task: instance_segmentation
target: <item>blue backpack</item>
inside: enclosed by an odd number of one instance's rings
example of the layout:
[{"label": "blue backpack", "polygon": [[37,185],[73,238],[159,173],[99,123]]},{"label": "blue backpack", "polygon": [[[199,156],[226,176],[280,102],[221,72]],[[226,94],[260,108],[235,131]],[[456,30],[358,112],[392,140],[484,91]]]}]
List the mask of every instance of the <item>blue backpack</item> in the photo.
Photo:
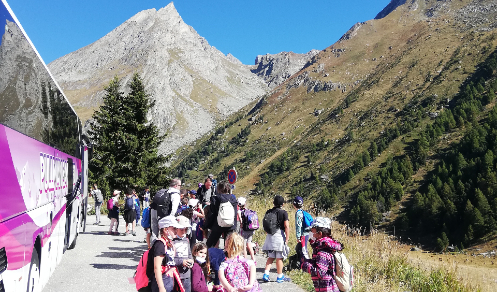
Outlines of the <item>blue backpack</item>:
[{"label": "blue backpack", "polygon": [[130,197],[125,199],[125,210],[133,210],[134,208],[134,201],[132,197]]},{"label": "blue backpack", "polygon": [[306,228],[311,227],[314,221],[312,215],[307,212],[303,210],[302,209],[303,215],[303,227]]},{"label": "blue backpack", "polygon": [[144,228],[150,228],[151,226],[151,220],[150,211],[150,207],[146,208],[145,207],[142,213],[141,226]]}]

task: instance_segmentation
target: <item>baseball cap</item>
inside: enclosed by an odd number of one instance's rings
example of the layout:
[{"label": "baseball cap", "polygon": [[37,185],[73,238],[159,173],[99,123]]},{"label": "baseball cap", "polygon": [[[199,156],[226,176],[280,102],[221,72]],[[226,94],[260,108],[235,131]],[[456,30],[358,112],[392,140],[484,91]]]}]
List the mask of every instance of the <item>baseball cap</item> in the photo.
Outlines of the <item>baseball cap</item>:
[{"label": "baseball cap", "polygon": [[296,196],[294,200],[293,199],[293,204],[300,206],[304,205],[303,204],[303,198],[299,196]]},{"label": "baseball cap", "polygon": [[237,200],[239,205],[244,206],[246,203],[246,198],[244,197],[239,197],[241,198],[237,198],[239,199]]},{"label": "baseball cap", "polygon": [[176,228],[181,228],[181,229],[185,228],[189,228],[191,227],[190,222],[190,220],[184,216],[181,215],[176,217],[176,220],[179,226]]},{"label": "baseball cap", "polygon": [[182,228],[174,216],[168,216],[159,220],[158,224],[160,229],[168,227]]},{"label": "baseball cap", "polygon": [[213,174],[209,174],[208,176],[209,178],[213,178],[215,176]]},{"label": "baseball cap", "polygon": [[116,195],[121,193],[122,192],[118,190],[114,190],[113,193],[113,195]]},{"label": "baseball cap", "polygon": [[196,195],[197,193],[197,191],[195,190],[190,190],[189,193],[192,194]]},{"label": "baseball cap", "polygon": [[191,199],[188,201],[188,205],[190,206],[194,206],[193,207],[197,206],[197,205],[199,201],[198,199]]}]

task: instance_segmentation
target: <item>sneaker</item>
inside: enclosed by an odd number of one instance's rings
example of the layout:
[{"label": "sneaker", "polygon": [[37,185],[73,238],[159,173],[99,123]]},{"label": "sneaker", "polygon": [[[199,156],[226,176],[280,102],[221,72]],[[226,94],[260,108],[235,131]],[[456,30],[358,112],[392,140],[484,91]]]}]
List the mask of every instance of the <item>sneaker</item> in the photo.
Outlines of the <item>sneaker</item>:
[{"label": "sneaker", "polygon": [[136,236],[136,232],[132,232],[132,235],[135,236]]},{"label": "sneaker", "polygon": [[96,222],[92,225],[100,225],[98,224],[100,223]]},{"label": "sneaker", "polygon": [[120,235],[120,233],[118,232],[113,232],[113,235]]},{"label": "sneaker", "polygon": [[108,232],[108,235],[113,235],[115,233],[111,232]]},{"label": "sneaker", "polygon": [[277,277],[276,282],[280,283],[285,282],[289,282],[291,281],[290,278],[284,276],[284,275],[281,277]]},{"label": "sneaker", "polygon": [[269,276],[268,274],[263,274],[262,280],[265,282],[269,282],[270,281]]}]

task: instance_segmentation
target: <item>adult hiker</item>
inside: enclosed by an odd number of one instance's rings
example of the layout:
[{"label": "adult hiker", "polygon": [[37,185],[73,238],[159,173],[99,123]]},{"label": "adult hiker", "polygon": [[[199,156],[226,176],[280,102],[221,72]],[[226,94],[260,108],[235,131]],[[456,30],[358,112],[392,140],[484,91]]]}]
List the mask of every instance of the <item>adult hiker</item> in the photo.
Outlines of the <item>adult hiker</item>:
[{"label": "adult hiker", "polygon": [[283,282],[291,280],[283,275],[283,260],[288,256],[289,224],[288,213],[282,209],[284,202],[284,198],[278,194],[274,199],[273,202],[274,207],[266,212],[263,221],[263,226],[266,233],[267,233],[265,241],[262,249],[268,256],[266,263],[265,271],[262,279],[266,282],[270,281],[269,276],[269,272],[273,262],[276,260],[277,277],[276,282],[280,283]]},{"label": "adult hiker", "polygon": [[93,224],[96,225],[100,224],[101,220],[100,221],[101,211],[101,207],[103,203],[103,196],[100,190],[98,189],[97,184],[94,184],[93,186],[93,190],[91,191],[91,195],[93,196],[95,203],[95,208],[96,222]]},{"label": "adult hiker", "polygon": [[209,221],[209,226],[207,226],[211,231],[206,244],[209,248],[215,246],[220,239],[221,235],[225,234],[225,238],[231,232],[235,231],[237,222],[237,201],[235,196],[229,193],[231,188],[229,183],[225,181],[221,181],[217,186],[217,195],[210,198],[210,213],[212,217]]},{"label": "adult hiker", "polygon": [[162,189],[157,192],[154,197],[153,201],[151,205],[151,231],[152,233],[150,239],[152,245],[158,237],[159,230],[158,223],[159,220],[167,216],[176,214],[179,205],[180,199],[180,190],[182,183],[179,178],[175,178],[171,180],[168,190]]},{"label": "adult hiker", "polygon": [[212,182],[210,178],[206,178],[204,183],[197,191],[197,193],[196,198],[200,200],[202,202],[203,206],[210,204],[210,197],[214,195],[214,191],[212,187]]}]

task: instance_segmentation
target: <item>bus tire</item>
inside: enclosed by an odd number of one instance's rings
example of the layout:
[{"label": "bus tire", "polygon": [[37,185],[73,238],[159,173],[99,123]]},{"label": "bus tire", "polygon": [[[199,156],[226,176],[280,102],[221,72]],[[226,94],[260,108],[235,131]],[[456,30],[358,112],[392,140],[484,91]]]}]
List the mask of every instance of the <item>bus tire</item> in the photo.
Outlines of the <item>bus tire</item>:
[{"label": "bus tire", "polygon": [[76,246],[78,235],[78,234],[77,232],[73,241],[69,247],[67,248],[70,249],[74,249]]},{"label": "bus tire", "polygon": [[40,280],[39,258],[38,253],[36,249],[33,249],[32,257],[30,267],[27,286],[27,292],[35,292],[39,291],[39,278]]}]

